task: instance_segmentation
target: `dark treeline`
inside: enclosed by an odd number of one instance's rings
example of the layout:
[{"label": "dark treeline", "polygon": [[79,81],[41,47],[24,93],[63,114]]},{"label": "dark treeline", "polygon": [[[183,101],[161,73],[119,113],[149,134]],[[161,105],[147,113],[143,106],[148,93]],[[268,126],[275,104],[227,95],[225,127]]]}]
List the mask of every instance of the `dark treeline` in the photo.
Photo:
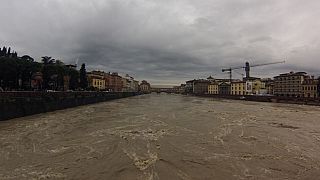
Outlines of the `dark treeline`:
[{"label": "dark treeline", "polygon": [[11,48],[9,47],[10,48],[4,47],[1,49],[0,47],[0,57],[8,57],[17,58],[17,53],[15,52],[11,52]]},{"label": "dark treeline", "polygon": [[4,47],[0,49],[0,90],[70,90],[78,90],[80,83],[80,74],[76,67],[71,65],[66,65],[60,60],[53,59],[52,57],[46,56],[42,57],[41,62],[36,62],[33,58],[28,55],[18,56],[17,52],[11,50],[11,48]]}]

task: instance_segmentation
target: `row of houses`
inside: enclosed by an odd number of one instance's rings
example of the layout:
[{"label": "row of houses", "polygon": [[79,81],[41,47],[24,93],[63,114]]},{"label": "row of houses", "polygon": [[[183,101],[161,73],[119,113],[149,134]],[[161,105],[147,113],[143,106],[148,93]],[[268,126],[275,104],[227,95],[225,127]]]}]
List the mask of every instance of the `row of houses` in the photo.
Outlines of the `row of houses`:
[{"label": "row of houses", "polygon": [[288,72],[275,77],[273,79],[269,78],[258,78],[252,77],[241,80],[234,79],[230,81],[229,79],[216,79],[210,76],[206,79],[196,79],[188,81],[183,85],[185,93],[200,94],[225,95],[270,95],[290,97],[297,97],[318,98],[320,94],[320,87],[319,80],[309,75],[305,72]]},{"label": "row of houses", "polygon": [[107,73],[103,71],[92,71],[87,73],[88,84],[91,89],[102,91],[117,92],[136,92],[140,91],[144,93],[149,93],[150,91],[150,85],[147,81],[143,80],[140,85],[139,82],[132,77],[127,74],[123,77],[121,76],[117,73],[116,72],[112,73],[109,72]]}]

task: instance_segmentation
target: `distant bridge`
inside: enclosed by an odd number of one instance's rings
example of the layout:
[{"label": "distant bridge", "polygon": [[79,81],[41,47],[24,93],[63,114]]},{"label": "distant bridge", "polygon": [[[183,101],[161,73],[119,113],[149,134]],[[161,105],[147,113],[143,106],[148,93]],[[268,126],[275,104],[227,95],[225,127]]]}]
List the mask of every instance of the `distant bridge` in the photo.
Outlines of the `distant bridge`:
[{"label": "distant bridge", "polygon": [[178,90],[175,88],[151,88],[151,92],[162,93],[162,92],[167,93],[178,93]]}]

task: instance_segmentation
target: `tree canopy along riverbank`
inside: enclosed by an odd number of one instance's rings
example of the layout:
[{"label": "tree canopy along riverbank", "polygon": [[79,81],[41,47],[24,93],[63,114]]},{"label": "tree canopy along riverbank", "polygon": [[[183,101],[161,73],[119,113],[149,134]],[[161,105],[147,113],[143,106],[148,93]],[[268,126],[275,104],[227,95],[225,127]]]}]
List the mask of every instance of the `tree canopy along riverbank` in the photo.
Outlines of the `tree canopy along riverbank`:
[{"label": "tree canopy along riverbank", "polygon": [[34,59],[28,55],[18,56],[17,52],[12,52],[11,48],[4,47],[0,49],[0,86],[2,90],[44,90],[48,89],[55,90],[63,90],[65,81],[68,81],[68,89],[74,90],[79,87],[79,72],[75,68],[71,68],[60,60],[47,56],[43,56],[39,62]]}]

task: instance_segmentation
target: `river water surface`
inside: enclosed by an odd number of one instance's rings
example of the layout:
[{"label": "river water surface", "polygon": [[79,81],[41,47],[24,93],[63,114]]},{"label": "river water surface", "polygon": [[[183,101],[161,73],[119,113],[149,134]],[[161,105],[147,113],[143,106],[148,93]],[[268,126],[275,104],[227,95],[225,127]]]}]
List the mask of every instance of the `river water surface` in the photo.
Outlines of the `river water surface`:
[{"label": "river water surface", "polygon": [[181,179],[185,180],[198,179],[320,179],[320,107],[253,102],[236,101],[162,94],[150,94],[74,108],[0,122],[0,179],[138,179],[155,180],[160,179],[169,180]]}]

